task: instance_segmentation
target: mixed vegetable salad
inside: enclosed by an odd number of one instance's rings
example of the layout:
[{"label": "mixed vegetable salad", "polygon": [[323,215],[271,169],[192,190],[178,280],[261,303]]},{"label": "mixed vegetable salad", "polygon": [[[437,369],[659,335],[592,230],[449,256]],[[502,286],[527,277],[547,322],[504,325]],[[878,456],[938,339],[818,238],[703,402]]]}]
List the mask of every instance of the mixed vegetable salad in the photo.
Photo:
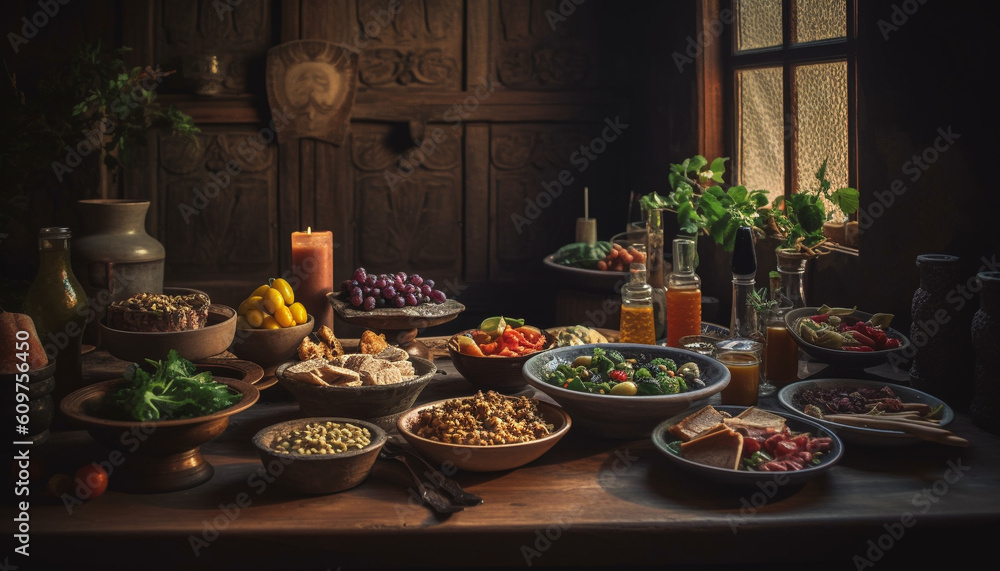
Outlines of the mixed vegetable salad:
[{"label": "mixed vegetable salad", "polygon": [[897,349],[901,346],[900,339],[889,337],[885,331],[893,319],[893,314],[877,313],[866,321],[850,317],[856,308],[834,308],[824,305],[813,315],[800,318],[794,325],[796,331],[802,339],[810,343],[824,348],[848,351],[865,352]]},{"label": "mixed vegetable salad", "polygon": [[677,394],[706,386],[700,377],[700,371],[696,363],[688,362],[679,367],[671,358],[649,358],[641,354],[625,356],[619,350],[594,347],[592,354],[579,356],[571,364],[561,363],[553,370],[545,375],[545,381],[553,385],[572,390],[597,394],[605,394],[626,396],[661,395]]}]

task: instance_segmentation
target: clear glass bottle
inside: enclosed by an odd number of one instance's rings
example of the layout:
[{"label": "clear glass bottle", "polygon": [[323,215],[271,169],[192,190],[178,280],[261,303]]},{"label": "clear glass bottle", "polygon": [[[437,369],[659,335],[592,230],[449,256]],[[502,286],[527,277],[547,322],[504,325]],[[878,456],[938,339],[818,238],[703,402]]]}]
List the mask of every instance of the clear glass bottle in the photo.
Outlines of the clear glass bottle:
[{"label": "clear glass bottle", "polygon": [[804,285],[804,279],[808,258],[796,252],[788,252],[776,250],[777,268],[781,281],[781,293],[791,304],[794,309],[807,306]]},{"label": "clear glass bottle", "polygon": [[63,227],[48,227],[39,230],[39,268],[35,279],[25,295],[24,310],[32,319],[50,360],[56,360],[54,398],[55,402],[83,385],[81,354],[82,337],[88,318],[88,298],[82,286],[73,273],[70,258],[70,229]]},{"label": "clear glass bottle", "polygon": [[[630,266],[630,281],[621,288],[622,299],[619,337],[619,341],[625,343],[638,343],[655,345],[656,341],[653,305],[653,289],[646,281],[646,264],[634,262]],[[632,246],[645,252],[645,247],[639,243]]]},{"label": "clear glass bottle", "polygon": [[734,247],[732,266],[732,304],[730,324],[730,338],[756,338],[759,333],[758,318],[756,310],[749,301],[749,297],[755,290],[755,282],[757,267],[753,233],[751,227],[743,226],[738,229]]},{"label": "clear glass bottle", "polygon": [[669,347],[680,347],[680,338],[691,335],[698,335],[701,331],[701,279],[695,272],[695,263],[697,243],[694,238],[675,238],[673,242],[673,256],[674,268],[667,281],[666,308],[668,318],[666,342]]},{"label": "clear glass bottle", "polygon": [[656,340],[665,339],[667,328],[666,289],[664,250],[665,243],[664,234],[664,217],[668,211],[661,208],[651,208],[646,211],[647,280],[652,288]]}]

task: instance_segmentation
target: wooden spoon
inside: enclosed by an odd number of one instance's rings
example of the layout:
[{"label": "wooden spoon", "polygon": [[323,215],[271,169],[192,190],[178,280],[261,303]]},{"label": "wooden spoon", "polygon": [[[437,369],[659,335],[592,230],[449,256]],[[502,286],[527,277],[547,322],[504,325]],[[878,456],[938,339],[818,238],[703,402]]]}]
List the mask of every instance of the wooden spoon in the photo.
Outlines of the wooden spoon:
[{"label": "wooden spoon", "polygon": [[898,418],[885,418],[877,416],[867,415],[832,414],[819,416],[819,418],[836,423],[866,428],[901,431],[925,440],[958,447],[969,447],[969,441],[956,435],[949,430],[928,424],[922,421],[915,421]]}]

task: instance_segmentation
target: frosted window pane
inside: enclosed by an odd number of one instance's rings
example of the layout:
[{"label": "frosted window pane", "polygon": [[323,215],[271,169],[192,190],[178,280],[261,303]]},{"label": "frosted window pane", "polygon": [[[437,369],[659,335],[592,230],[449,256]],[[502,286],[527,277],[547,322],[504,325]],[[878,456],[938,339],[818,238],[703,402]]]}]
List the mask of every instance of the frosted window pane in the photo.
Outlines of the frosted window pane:
[{"label": "frosted window pane", "polygon": [[[818,188],[818,182],[814,175],[826,158],[827,162],[827,179],[831,181],[831,190],[848,186],[848,128],[847,105],[847,63],[843,61],[828,63],[798,66],[793,69],[796,100],[794,134],[797,152],[795,157],[797,173],[793,191]],[[832,212],[829,203],[826,212]]]},{"label": "frosted window pane", "polygon": [[736,51],[744,51],[778,46],[782,46],[782,0],[739,0],[735,3],[736,15]]},{"label": "frosted window pane", "polygon": [[770,190],[770,200],[784,194],[784,123],[782,109],[783,78],[781,67],[738,70],[736,80],[738,104],[740,113],[739,138],[739,160],[740,183],[750,190]]},{"label": "frosted window pane", "polygon": [[793,43],[805,43],[838,38],[846,38],[847,25],[846,18],[846,0],[796,0],[793,15]]}]

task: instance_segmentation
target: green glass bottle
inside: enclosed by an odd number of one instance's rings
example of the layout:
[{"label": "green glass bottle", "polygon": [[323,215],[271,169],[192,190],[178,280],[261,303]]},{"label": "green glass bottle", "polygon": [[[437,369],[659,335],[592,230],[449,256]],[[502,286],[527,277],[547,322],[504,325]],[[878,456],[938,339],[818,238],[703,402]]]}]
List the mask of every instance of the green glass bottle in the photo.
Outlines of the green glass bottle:
[{"label": "green glass bottle", "polygon": [[56,382],[52,397],[56,403],[72,391],[83,386],[81,354],[83,332],[88,318],[88,298],[82,286],[72,271],[70,255],[71,229],[63,227],[45,227],[39,231],[39,263],[38,272],[24,299],[24,312],[32,318],[48,357],[56,362],[55,378]]}]

